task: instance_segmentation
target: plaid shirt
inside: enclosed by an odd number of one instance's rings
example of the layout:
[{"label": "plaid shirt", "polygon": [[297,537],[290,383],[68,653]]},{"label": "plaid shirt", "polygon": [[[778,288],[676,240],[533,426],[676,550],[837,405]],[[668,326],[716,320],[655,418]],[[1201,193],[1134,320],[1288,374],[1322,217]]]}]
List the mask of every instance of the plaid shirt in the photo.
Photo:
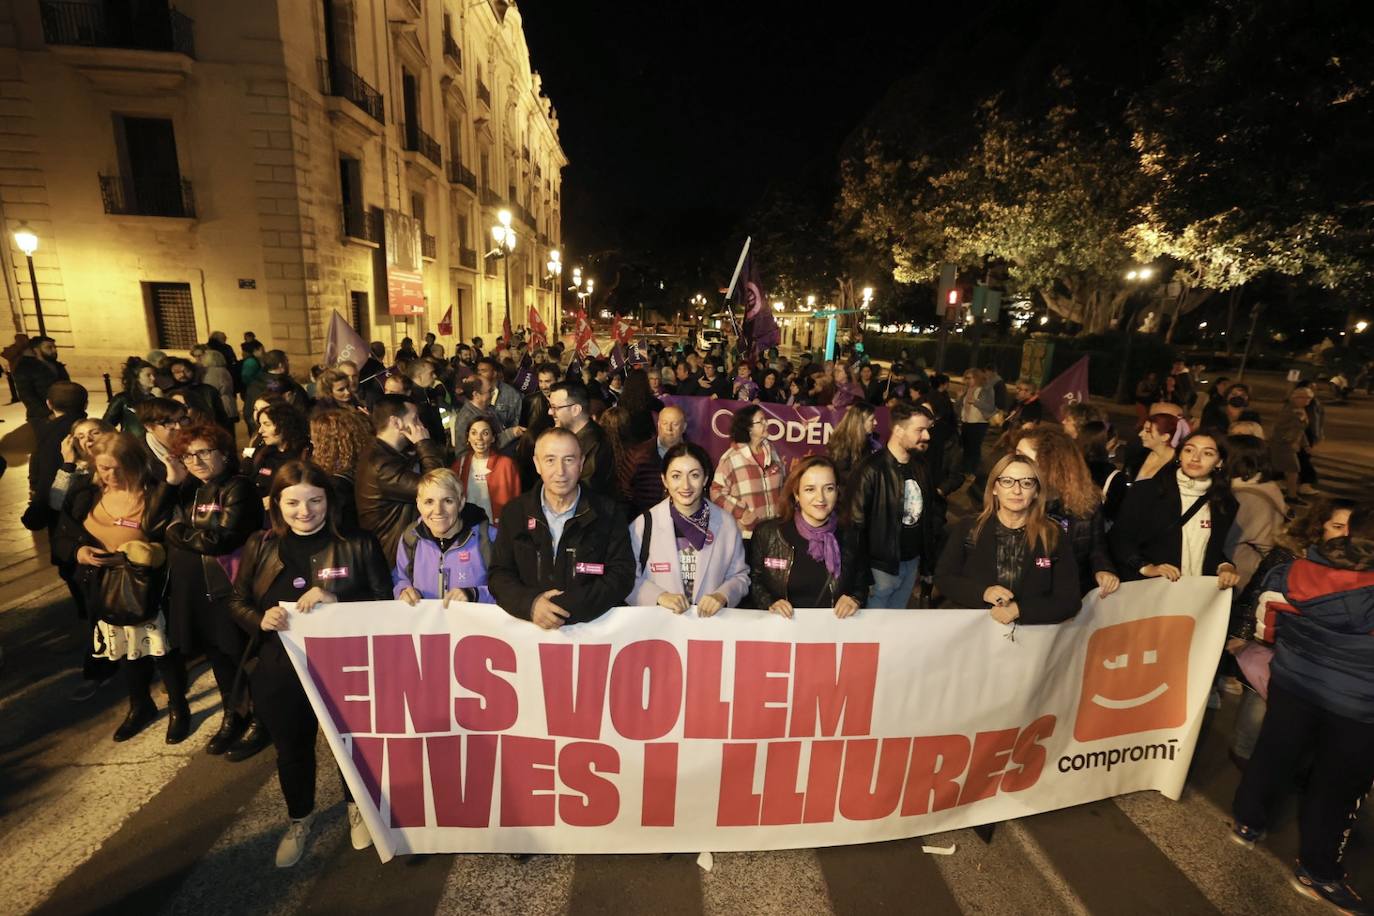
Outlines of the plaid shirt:
[{"label": "plaid shirt", "polygon": [[[763,466],[759,464],[747,443],[733,443],[722,455],[711,484],[710,499],[733,515],[742,532],[748,536],[757,524],[778,514],[781,493],[785,478],[785,470],[781,459],[772,445],[765,440],[766,457]],[[756,518],[753,524],[745,525],[742,520],[746,510],[754,510]]]}]

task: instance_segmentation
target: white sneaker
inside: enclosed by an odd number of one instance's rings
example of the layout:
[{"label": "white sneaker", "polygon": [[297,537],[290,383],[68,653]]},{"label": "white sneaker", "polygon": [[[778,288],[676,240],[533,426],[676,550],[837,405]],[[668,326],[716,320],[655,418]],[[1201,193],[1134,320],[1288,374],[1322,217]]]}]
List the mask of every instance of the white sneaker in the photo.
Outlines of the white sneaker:
[{"label": "white sneaker", "polygon": [[347,806],[347,815],[349,826],[351,843],[355,850],[363,850],[372,846],[373,842],[366,824],[356,803],[349,802]]},{"label": "white sneaker", "polygon": [[281,838],[276,853],[275,863],[277,868],[288,868],[296,865],[303,856],[306,846],[306,842],[311,826],[313,815],[298,820],[292,819],[288,828]]}]

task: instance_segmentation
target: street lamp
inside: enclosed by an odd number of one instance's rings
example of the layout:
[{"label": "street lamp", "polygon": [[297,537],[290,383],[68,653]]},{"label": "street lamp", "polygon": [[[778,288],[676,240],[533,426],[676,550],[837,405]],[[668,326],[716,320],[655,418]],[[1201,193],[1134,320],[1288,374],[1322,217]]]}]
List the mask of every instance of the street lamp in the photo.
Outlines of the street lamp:
[{"label": "street lamp", "polygon": [[38,237],[24,222],[14,233],[13,238],[18,248],[25,253],[35,306],[39,335],[46,336],[45,323],[33,260],[33,255],[39,244]]},{"label": "street lamp", "polygon": [[561,310],[561,276],[563,269],[563,264],[561,260],[561,254],[558,249],[554,249],[549,252],[549,260],[546,265],[547,273],[553,280],[553,289],[557,291],[554,307],[555,313],[554,318],[555,326],[557,325],[558,315]]},{"label": "street lamp", "polygon": [[1354,327],[1356,333],[1363,333],[1369,326],[1369,322],[1365,320],[1359,320]]},{"label": "street lamp", "polygon": [[505,261],[505,323],[503,329],[509,338],[511,325],[509,260],[516,246],[516,233],[511,224],[511,211],[502,209],[498,214],[498,224],[492,227],[492,235],[496,246],[487,256],[499,258]]}]

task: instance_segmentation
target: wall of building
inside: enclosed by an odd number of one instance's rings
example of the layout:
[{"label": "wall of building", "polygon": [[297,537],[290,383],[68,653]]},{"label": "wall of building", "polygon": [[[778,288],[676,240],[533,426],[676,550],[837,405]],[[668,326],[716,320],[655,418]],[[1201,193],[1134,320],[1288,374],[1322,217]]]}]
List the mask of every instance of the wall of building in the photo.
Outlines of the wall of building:
[{"label": "wall of building", "polygon": [[[0,0],[0,216],[6,228],[3,259],[14,328],[36,333],[37,324],[24,256],[14,246],[11,233],[22,220],[41,238],[35,263],[48,331],[57,338],[65,361],[79,372],[105,371],[157,344],[145,300],[146,282],[189,283],[199,340],[220,329],[235,343],[246,330],[291,354],[298,374],[322,354],[325,328],[334,309],[349,317],[351,293],[366,292],[370,308],[360,332],[389,344],[430,330],[453,305],[455,337],[500,333],[504,275],[489,276],[482,263],[498,208],[467,188],[449,181],[448,163],[454,160],[450,123],[456,130],[462,164],[480,176],[480,151],[489,153],[491,195],[506,199],[511,182],[536,225],[515,224],[521,238],[511,264],[512,320],[524,325],[524,305],[532,301],[552,324],[555,293],[541,288],[548,251],[561,237],[555,198],[565,164],[553,111],[530,67],[517,10],[498,23],[490,6],[447,0],[352,0],[356,72],[385,96],[385,125],[338,115],[348,102],[323,95],[319,63],[325,52],[322,0],[245,4],[184,0],[177,6],[195,21],[195,60],[165,53],[58,47],[45,44],[38,2]],[[387,315],[373,247],[343,237],[338,156],[361,160],[364,203],[412,215],[412,193],[424,199],[425,231],[437,238],[436,257],[424,262],[427,314],[400,320]],[[195,219],[105,214],[97,176],[119,172],[116,115],[169,118],[174,122],[179,169],[195,192]],[[445,167],[436,173],[415,153],[403,151],[401,73],[404,64],[421,82],[421,127],[442,144]],[[463,56],[461,67],[444,52],[444,12]],[[493,102],[479,101],[478,70]],[[463,248],[476,253],[475,268],[463,264]],[[459,237],[460,215],[467,218],[467,238]],[[136,75],[146,63],[157,76]]]}]

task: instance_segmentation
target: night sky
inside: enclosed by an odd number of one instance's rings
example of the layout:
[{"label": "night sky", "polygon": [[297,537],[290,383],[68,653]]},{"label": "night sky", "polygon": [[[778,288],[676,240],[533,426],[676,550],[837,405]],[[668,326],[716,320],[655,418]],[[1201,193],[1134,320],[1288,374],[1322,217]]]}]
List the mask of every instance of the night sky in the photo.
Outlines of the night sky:
[{"label": "night sky", "polygon": [[520,4],[533,65],[560,115],[562,142],[572,164],[564,172],[565,240],[572,256],[619,247],[720,247],[771,182],[815,184],[834,180],[836,155],[842,141],[896,78],[915,69],[948,28],[938,20],[958,7],[932,13],[922,4],[892,5],[687,2],[652,2]]}]

